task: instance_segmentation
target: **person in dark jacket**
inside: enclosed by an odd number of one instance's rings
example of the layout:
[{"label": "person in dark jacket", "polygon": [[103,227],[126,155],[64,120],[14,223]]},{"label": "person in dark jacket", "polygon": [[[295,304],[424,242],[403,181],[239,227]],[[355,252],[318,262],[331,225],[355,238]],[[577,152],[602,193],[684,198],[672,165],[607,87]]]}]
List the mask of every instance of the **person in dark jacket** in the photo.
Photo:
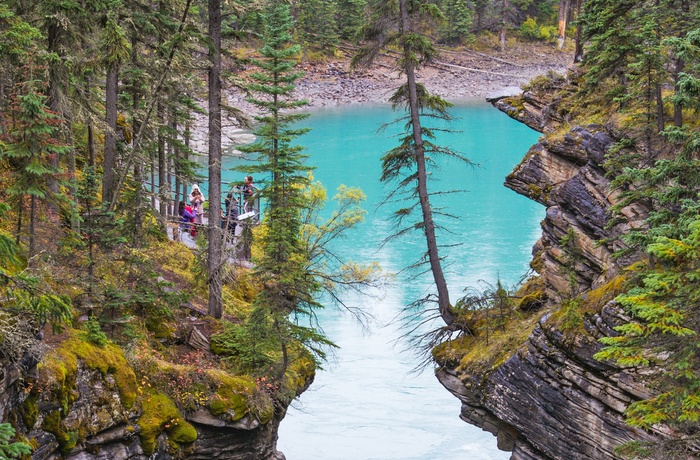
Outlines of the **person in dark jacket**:
[{"label": "person in dark jacket", "polygon": [[234,198],[232,193],[229,192],[225,200],[225,210],[222,217],[223,219],[222,228],[226,227],[228,231],[233,235],[235,235],[239,212],[238,211],[238,201]]}]

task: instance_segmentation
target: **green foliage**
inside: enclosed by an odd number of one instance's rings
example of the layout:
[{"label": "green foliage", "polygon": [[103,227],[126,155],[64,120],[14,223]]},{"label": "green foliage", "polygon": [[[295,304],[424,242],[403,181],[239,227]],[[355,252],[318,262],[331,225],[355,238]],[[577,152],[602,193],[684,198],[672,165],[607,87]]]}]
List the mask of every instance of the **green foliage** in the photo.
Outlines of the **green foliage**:
[{"label": "green foliage", "polygon": [[[334,300],[347,308],[339,294],[348,290],[361,295],[367,287],[382,288],[391,276],[384,274],[377,263],[361,264],[347,260],[340,254],[333,251],[330,243],[335,239],[345,237],[346,232],[365,220],[366,211],[360,206],[367,196],[359,189],[341,185],[333,199],[337,204],[330,217],[324,218],[320,215],[326,204],[326,192],[320,183],[311,183],[304,193],[304,199],[308,206],[302,215],[301,238],[308,251],[307,272],[320,281],[320,287],[326,293],[326,297]],[[355,309],[349,309],[357,317],[363,320],[363,311]]]},{"label": "green foliage", "polygon": [[505,332],[505,326],[514,311],[515,304],[513,291],[506,288],[499,278],[496,283],[491,284],[481,280],[481,288],[472,287],[465,289],[466,294],[456,301],[455,308],[458,316],[456,323],[462,323],[463,329],[471,332],[476,335],[483,335],[488,346],[490,337],[498,330]]},{"label": "green foliage", "polygon": [[101,329],[99,321],[95,318],[90,318],[85,323],[83,327],[86,333],[86,339],[91,343],[100,347],[106,346],[110,342],[107,336]]},{"label": "green foliage", "polygon": [[628,422],[636,426],[647,428],[658,423],[674,425],[685,422],[697,422],[700,417],[700,406],[695,402],[700,392],[700,369],[697,365],[697,353],[694,336],[698,335],[694,325],[700,312],[695,307],[700,287],[700,279],[696,275],[700,262],[700,221],[694,220],[681,229],[684,235],[679,239],[659,237],[648,248],[649,253],[657,259],[660,266],[641,272],[639,285],[616,298],[632,316],[633,321],[615,328],[621,335],[600,339],[606,346],[595,358],[613,360],[622,366],[662,366],[665,372],[656,386],[662,390],[652,398],[634,403],[627,410]]},{"label": "green foliage", "polygon": [[[30,313],[38,325],[42,325],[49,322],[56,330],[72,320],[72,303],[66,296],[55,293],[49,288],[43,285],[42,278],[34,275],[27,269],[26,263],[21,256],[21,252],[15,241],[4,230],[0,229],[0,299],[5,309],[15,312]],[[8,348],[4,354],[12,359],[20,359],[22,351],[28,350],[24,345],[18,349],[14,347],[12,353]],[[6,219],[8,208],[6,204],[0,202],[0,223]],[[8,326],[15,327],[15,321],[9,321]],[[4,331],[0,334],[5,335]]]},{"label": "green foliage", "polygon": [[[332,0],[307,0],[299,3],[298,22],[298,26],[300,30],[301,40],[305,43],[315,45],[325,53],[333,54],[338,43],[338,26],[335,19],[338,7],[336,1]],[[345,5],[349,7],[349,13],[356,13],[358,5]],[[352,25],[346,25],[344,33],[346,33],[353,28],[352,21],[346,20],[346,24],[349,23]]]},{"label": "green foliage", "polygon": [[7,3],[3,2],[0,6],[0,21],[3,25],[0,31],[0,59],[8,60],[10,64],[17,65],[22,65],[25,61],[28,53],[35,53],[41,36],[40,31],[29,23],[25,21],[22,17],[15,14]]},{"label": "green foliage", "polygon": [[362,29],[365,23],[365,19],[367,4],[367,0],[339,0],[337,6],[338,12],[337,16],[338,20],[338,33],[341,39],[354,41],[359,40]]},{"label": "green foliage", "polygon": [[30,455],[32,451],[31,446],[23,442],[11,442],[15,434],[15,429],[8,423],[0,423],[0,460],[6,460],[14,458],[19,458],[25,455]]},{"label": "green foliage", "polygon": [[528,17],[519,27],[519,31],[522,37],[531,40],[552,41],[557,38],[557,28],[553,26],[546,26],[538,24],[535,18]]},{"label": "green foliage", "polygon": [[39,82],[29,80],[23,88],[23,93],[18,95],[14,107],[14,114],[17,118],[17,123],[13,124],[0,147],[0,159],[5,159],[11,167],[12,179],[5,191],[19,206],[24,196],[31,196],[47,202],[60,203],[66,199],[64,195],[51,193],[48,187],[48,178],[55,178],[60,171],[51,164],[51,157],[66,152],[67,146],[61,145],[55,137],[60,119],[47,109],[45,96],[41,94],[37,86]]},{"label": "green foliage", "polygon": [[444,0],[441,7],[445,20],[441,25],[440,30],[441,40],[448,44],[455,45],[463,44],[472,40],[473,36],[470,32],[473,20],[473,14],[466,0]]},{"label": "green foliage", "polygon": [[323,348],[332,344],[314,326],[300,325],[300,318],[313,321],[315,310],[321,305],[315,300],[321,285],[308,271],[309,253],[301,238],[302,214],[307,208],[304,193],[309,182],[309,172],[312,168],[306,165],[302,147],[291,144],[294,139],[308,130],[290,126],[307,116],[303,114],[284,112],[284,109],[302,107],[306,102],[293,100],[294,82],[302,75],[294,70],[295,62],[291,59],[299,47],[289,46],[292,23],[288,5],[274,2],[263,16],[264,29],[264,45],[260,52],[266,59],[252,61],[261,70],[251,75],[254,81],[248,88],[255,96],[249,100],[262,109],[263,114],[255,118],[260,122],[255,132],[259,141],[241,149],[244,153],[257,155],[259,163],[245,169],[270,177],[261,194],[268,204],[260,243],[261,253],[255,257],[256,277],[263,287],[252,302],[252,310],[244,325],[229,327],[217,343],[220,348],[238,356],[237,365],[250,369],[275,364],[273,376],[280,383],[289,368],[291,351],[299,342],[309,348],[320,361],[326,357]]},{"label": "green foliage", "polygon": [[168,439],[177,445],[185,443],[193,443],[197,438],[197,431],[191,424],[184,420],[172,400],[162,393],[152,392],[144,395],[142,402],[143,413],[139,419],[138,424],[140,428],[139,435],[141,439],[141,444],[146,455],[150,455],[154,453],[156,446],[156,439],[160,434],[164,432],[168,435]]}]

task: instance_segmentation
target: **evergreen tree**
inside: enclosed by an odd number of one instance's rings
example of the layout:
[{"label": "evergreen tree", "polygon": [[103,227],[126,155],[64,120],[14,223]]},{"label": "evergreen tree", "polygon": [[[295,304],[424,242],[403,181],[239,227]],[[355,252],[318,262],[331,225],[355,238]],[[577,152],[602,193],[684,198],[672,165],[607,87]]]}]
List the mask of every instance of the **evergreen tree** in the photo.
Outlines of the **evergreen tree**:
[{"label": "evergreen tree", "polygon": [[[269,11],[262,16],[264,27],[262,57],[253,62],[261,70],[250,75],[253,81],[248,88],[254,96],[249,100],[263,110],[263,115],[255,117],[259,124],[255,131],[258,141],[241,149],[244,153],[257,155],[259,163],[245,169],[257,174],[263,174],[270,178],[262,190],[262,198],[268,202],[265,215],[265,232],[261,239],[262,255],[255,260],[257,276],[265,287],[252,303],[254,311],[249,321],[248,331],[256,331],[266,324],[264,328],[273,332],[267,335],[266,343],[282,354],[281,366],[275,374],[278,379],[282,378],[289,364],[291,343],[297,341],[309,346],[323,359],[323,351],[313,344],[328,344],[327,340],[313,328],[299,323],[300,317],[313,318],[312,309],[318,305],[314,298],[319,286],[304,270],[309,257],[301,240],[301,212],[305,207],[304,190],[308,184],[308,173],[312,168],[304,164],[306,157],[302,147],[292,145],[292,141],[308,130],[291,126],[308,115],[287,111],[302,106],[307,102],[293,99],[294,82],[303,74],[294,71],[295,61],[291,58],[300,51],[300,46],[289,46],[292,21],[287,4],[273,3]],[[263,340],[258,334],[253,334],[256,340]]]},{"label": "evergreen tree", "polygon": [[299,27],[301,34],[301,38],[307,46],[311,46],[321,50],[325,53],[332,54],[335,50],[338,43],[338,27],[336,21],[336,4],[334,0],[310,0],[299,3]]},{"label": "evergreen tree", "polygon": [[339,0],[337,6],[337,17],[338,31],[340,38],[353,41],[360,39],[361,30],[365,22],[365,13],[367,6],[367,0]]},{"label": "evergreen tree", "polygon": [[59,170],[53,166],[52,157],[66,151],[67,147],[56,140],[55,136],[60,119],[48,110],[46,99],[38,90],[36,81],[30,81],[22,87],[23,93],[16,96],[15,116],[18,122],[11,126],[3,143],[0,147],[0,158],[7,160],[12,171],[12,182],[6,190],[7,194],[13,198],[16,206],[20,209],[24,206],[25,196],[30,199],[29,258],[35,254],[35,225],[38,213],[37,201],[58,205],[67,201],[64,195],[51,192],[49,184],[58,179]]},{"label": "evergreen tree", "polygon": [[398,230],[397,236],[416,230],[421,231],[425,237],[427,250],[424,258],[429,265],[437,291],[437,302],[439,314],[448,326],[458,328],[443,271],[436,234],[436,227],[428,184],[428,166],[434,162],[429,155],[450,155],[468,161],[457,153],[434,144],[435,130],[422,124],[423,119],[450,119],[447,108],[451,105],[441,98],[430,94],[423,85],[417,82],[416,73],[418,68],[436,58],[437,53],[428,37],[422,34],[420,27],[443,18],[435,5],[417,0],[399,0],[398,3],[377,2],[374,6],[375,16],[366,30],[369,44],[354,57],[353,65],[369,65],[382,49],[395,45],[401,52],[396,66],[406,77],[406,81],[392,96],[391,101],[394,109],[401,107],[406,111],[406,116],[400,120],[405,121],[406,133],[400,140],[400,145],[382,156],[382,181],[397,184],[397,189],[391,194],[407,200],[407,207],[395,211],[395,217],[400,228],[417,207],[420,213],[418,221]]},{"label": "evergreen tree", "polygon": [[208,158],[209,170],[209,188],[210,216],[208,230],[208,255],[207,264],[209,293],[208,314],[215,318],[221,318],[223,311],[222,299],[221,262],[221,230],[219,226],[219,217],[221,213],[221,160],[222,156],[221,141],[222,129],[221,118],[221,0],[209,0],[209,34],[210,44],[209,55],[208,94],[208,126],[209,154]]},{"label": "evergreen tree", "polygon": [[440,28],[441,40],[449,44],[454,45],[462,44],[470,40],[471,36],[470,30],[473,22],[473,13],[469,8],[466,0],[445,0],[442,5],[442,9],[445,17],[445,21]]},{"label": "evergreen tree", "polygon": [[0,423],[0,459],[6,460],[13,458],[20,458],[24,456],[30,455],[32,451],[32,447],[28,444],[24,442],[11,442],[15,434],[15,429],[8,423]]}]

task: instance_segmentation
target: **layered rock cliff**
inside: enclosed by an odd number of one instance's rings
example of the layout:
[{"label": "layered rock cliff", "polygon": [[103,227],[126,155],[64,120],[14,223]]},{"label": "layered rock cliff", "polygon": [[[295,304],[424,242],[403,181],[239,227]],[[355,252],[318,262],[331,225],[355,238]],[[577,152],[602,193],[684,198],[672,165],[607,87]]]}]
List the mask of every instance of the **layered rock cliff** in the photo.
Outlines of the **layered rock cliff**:
[{"label": "layered rock cliff", "polygon": [[642,226],[646,211],[638,206],[622,209],[623,218],[617,226],[609,227],[610,211],[619,195],[611,189],[604,165],[606,152],[619,138],[611,127],[594,124],[570,126],[557,101],[558,90],[566,83],[562,78],[552,78],[541,88],[534,87],[518,96],[491,100],[493,105],[513,118],[545,134],[506,179],[506,186],[546,206],[546,218],[541,222],[542,236],[534,246],[531,266],[539,274],[522,295],[539,297],[545,306],[537,311],[522,311],[521,323],[515,327],[528,328],[523,341],[491,354],[486,349],[478,359],[473,348],[478,347],[476,338],[465,338],[458,344],[445,344],[434,354],[440,366],[436,374],[443,385],[462,401],[461,418],[497,435],[500,449],[512,452],[512,460],[567,459],[616,459],[615,448],[628,441],[647,441],[661,434],[636,430],[625,424],[623,413],[629,403],[650,396],[633,369],[620,369],[592,358],[601,348],[598,338],[615,334],[613,327],[627,320],[624,313],[612,300],[622,283],[623,271],[634,259],[634,254],[622,259],[612,256],[623,246],[616,236],[632,227]]},{"label": "layered rock cliff", "polygon": [[[32,459],[39,460],[61,458],[81,460],[171,459],[284,460],[284,455],[276,450],[277,430],[285,411],[285,406],[258,389],[254,381],[230,376],[215,368],[191,370],[199,376],[189,376],[184,367],[178,369],[178,364],[161,363],[162,368],[151,373],[134,373],[134,366],[143,366],[145,358],[152,365],[153,357],[131,356],[128,360],[121,349],[113,345],[97,346],[79,338],[76,332],[70,330],[57,337],[52,335],[50,347],[38,339],[29,355],[42,359],[27,358],[20,363],[3,356],[0,365],[3,378],[0,387],[0,407],[2,420],[11,422],[23,440],[33,447]],[[191,410],[183,410],[161,389],[155,389],[156,372],[167,373],[174,387],[183,379],[195,380],[208,387],[198,394],[182,389],[182,403],[187,396],[191,401]],[[302,377],[302,391],[311,381],[312,373]]]}]

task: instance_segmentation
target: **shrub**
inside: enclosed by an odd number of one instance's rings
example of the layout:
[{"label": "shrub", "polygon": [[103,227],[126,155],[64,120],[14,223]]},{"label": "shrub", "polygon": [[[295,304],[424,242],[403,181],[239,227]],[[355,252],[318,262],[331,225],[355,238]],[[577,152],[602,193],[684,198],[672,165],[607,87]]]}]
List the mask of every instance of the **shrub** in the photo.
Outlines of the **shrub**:
[{"label": "shrub", "polygon": [[550,41],[556,39],[557,35],[557,28],[554,26],[545,26],[537,24],[536,19],[529,17],[519,26],[519,32],[522,37],[529,40],[538,41]]}]

